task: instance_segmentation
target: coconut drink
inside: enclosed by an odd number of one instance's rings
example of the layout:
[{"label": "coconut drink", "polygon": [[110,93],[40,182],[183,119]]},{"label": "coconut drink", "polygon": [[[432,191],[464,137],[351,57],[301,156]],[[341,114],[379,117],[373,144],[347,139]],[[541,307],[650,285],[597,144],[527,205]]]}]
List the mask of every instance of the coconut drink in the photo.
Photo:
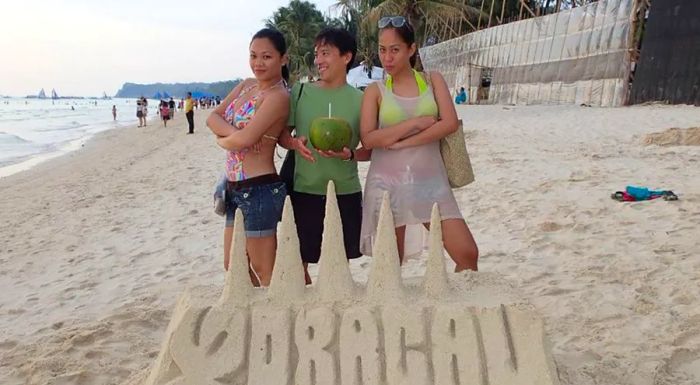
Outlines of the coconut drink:
[{"label": "coconut drink", "polygon": [[329,103],[329,116],[317,118],[312,121],[310,129],[310,142],[317,150],[327,151],[329,150],[337,152],[341,151],[345,147],[349,147],[352,136],[352,130],[349,123],[345,120],[341,118],[331,116],[331,106]]}]

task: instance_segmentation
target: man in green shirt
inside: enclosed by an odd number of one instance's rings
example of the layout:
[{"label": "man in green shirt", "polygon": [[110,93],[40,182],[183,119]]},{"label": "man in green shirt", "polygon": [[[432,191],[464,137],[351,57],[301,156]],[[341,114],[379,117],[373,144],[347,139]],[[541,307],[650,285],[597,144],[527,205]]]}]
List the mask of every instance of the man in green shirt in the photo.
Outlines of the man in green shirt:
[{"label": "man in green shirt", "polygon": [[[359,246],[362,217],[362,195],[356,161],[367,161],[370,157],[370,151],[356,148],[360,140],[360,110],[363,93],[346,83],[346,76],[353,63],[357,50],[355,38],[343,29],[329,28],[320,32],[315,38],[315,63],[321,80],[313,83],[297,84],[292,88],[290,98],[289,131],[285,131],[280,138],[280,144],[287,149],[295,150],[295,165],[293,189],[290,193],[300,242],[300,249],[305,269],[309,264],[319,262],[325,209],[327,183],[332,180],[335,186],[344,234],[344,244],[348,260],[360,256]],[[317,117],[329,117],[329,104],[333,117],[346,120],[352,129],[351,145],[339,152],[315,150],[308,141],[311,122]],[[307,271],[306,282],[311,283]],[[295,131],[296,137],[292,137],[291,131]]]}]

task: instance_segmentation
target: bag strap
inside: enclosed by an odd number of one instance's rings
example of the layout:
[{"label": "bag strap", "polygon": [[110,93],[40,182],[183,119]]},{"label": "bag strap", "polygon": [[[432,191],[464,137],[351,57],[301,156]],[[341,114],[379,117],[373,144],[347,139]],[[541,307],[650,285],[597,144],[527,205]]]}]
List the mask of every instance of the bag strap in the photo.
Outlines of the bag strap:
[{"label": "bag strap", "polygon": [[295,105],[298,105],[299,100],[300,100],[305,83],[301,83],[299,91],[297,95],[297,96],[296,100]]},{"label": "bag strap", "polygon": [[298,108],[298,104],[301,98],[303,90],[305,83],[300,83],[299,91],[297,94],[296,99],[294,104],[295,108]]},{"label": "bag strap", "polygon": [[[303,89],[305,84],[306,83],[301,83],[299,88],[299,92],[297,93],[295,102],[295,106],[298,106],[298,103],[301,98]],[[285,158],[285,161],[292,154],[294,150],[288,150],[287,155]],[[278,149],[276,146],[275,151],[277,158],[281,158],[281,157],[277,151]]]}]

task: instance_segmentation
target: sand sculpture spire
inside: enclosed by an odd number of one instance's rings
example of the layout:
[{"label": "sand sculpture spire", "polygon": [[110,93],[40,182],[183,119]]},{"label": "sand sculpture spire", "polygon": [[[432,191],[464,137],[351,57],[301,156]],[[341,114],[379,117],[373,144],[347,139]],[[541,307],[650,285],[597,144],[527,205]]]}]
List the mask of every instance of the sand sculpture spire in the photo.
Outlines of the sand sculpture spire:
[{"label": "sand sculpture spire", "polygon": [[324,222],[324,227],[319,266],[319,275],[317,283],[321,298],[325,301],[343,300],[354,295],[354,285],[347,260],[344,244],[344,237],[339,209],[336,196],[334,183],[332,181],[328,183],[326,198],[326,212]]}]

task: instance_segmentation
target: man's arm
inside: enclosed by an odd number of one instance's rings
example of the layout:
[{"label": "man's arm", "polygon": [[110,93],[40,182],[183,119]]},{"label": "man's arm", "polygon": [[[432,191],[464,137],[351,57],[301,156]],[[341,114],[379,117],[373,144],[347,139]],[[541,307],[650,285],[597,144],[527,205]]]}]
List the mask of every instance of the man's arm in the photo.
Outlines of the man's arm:
[{"label": "man's arm", "polygon": [[297,151],[303,158],[312,163],[316,161],[311,150],[306,146],[307,140],[306,138],[302,136],[297,138],[293,137],[290,132],[294,130],[293,126],[288,128],[281,133],[278,143],[284,148],[290,150]]}]

